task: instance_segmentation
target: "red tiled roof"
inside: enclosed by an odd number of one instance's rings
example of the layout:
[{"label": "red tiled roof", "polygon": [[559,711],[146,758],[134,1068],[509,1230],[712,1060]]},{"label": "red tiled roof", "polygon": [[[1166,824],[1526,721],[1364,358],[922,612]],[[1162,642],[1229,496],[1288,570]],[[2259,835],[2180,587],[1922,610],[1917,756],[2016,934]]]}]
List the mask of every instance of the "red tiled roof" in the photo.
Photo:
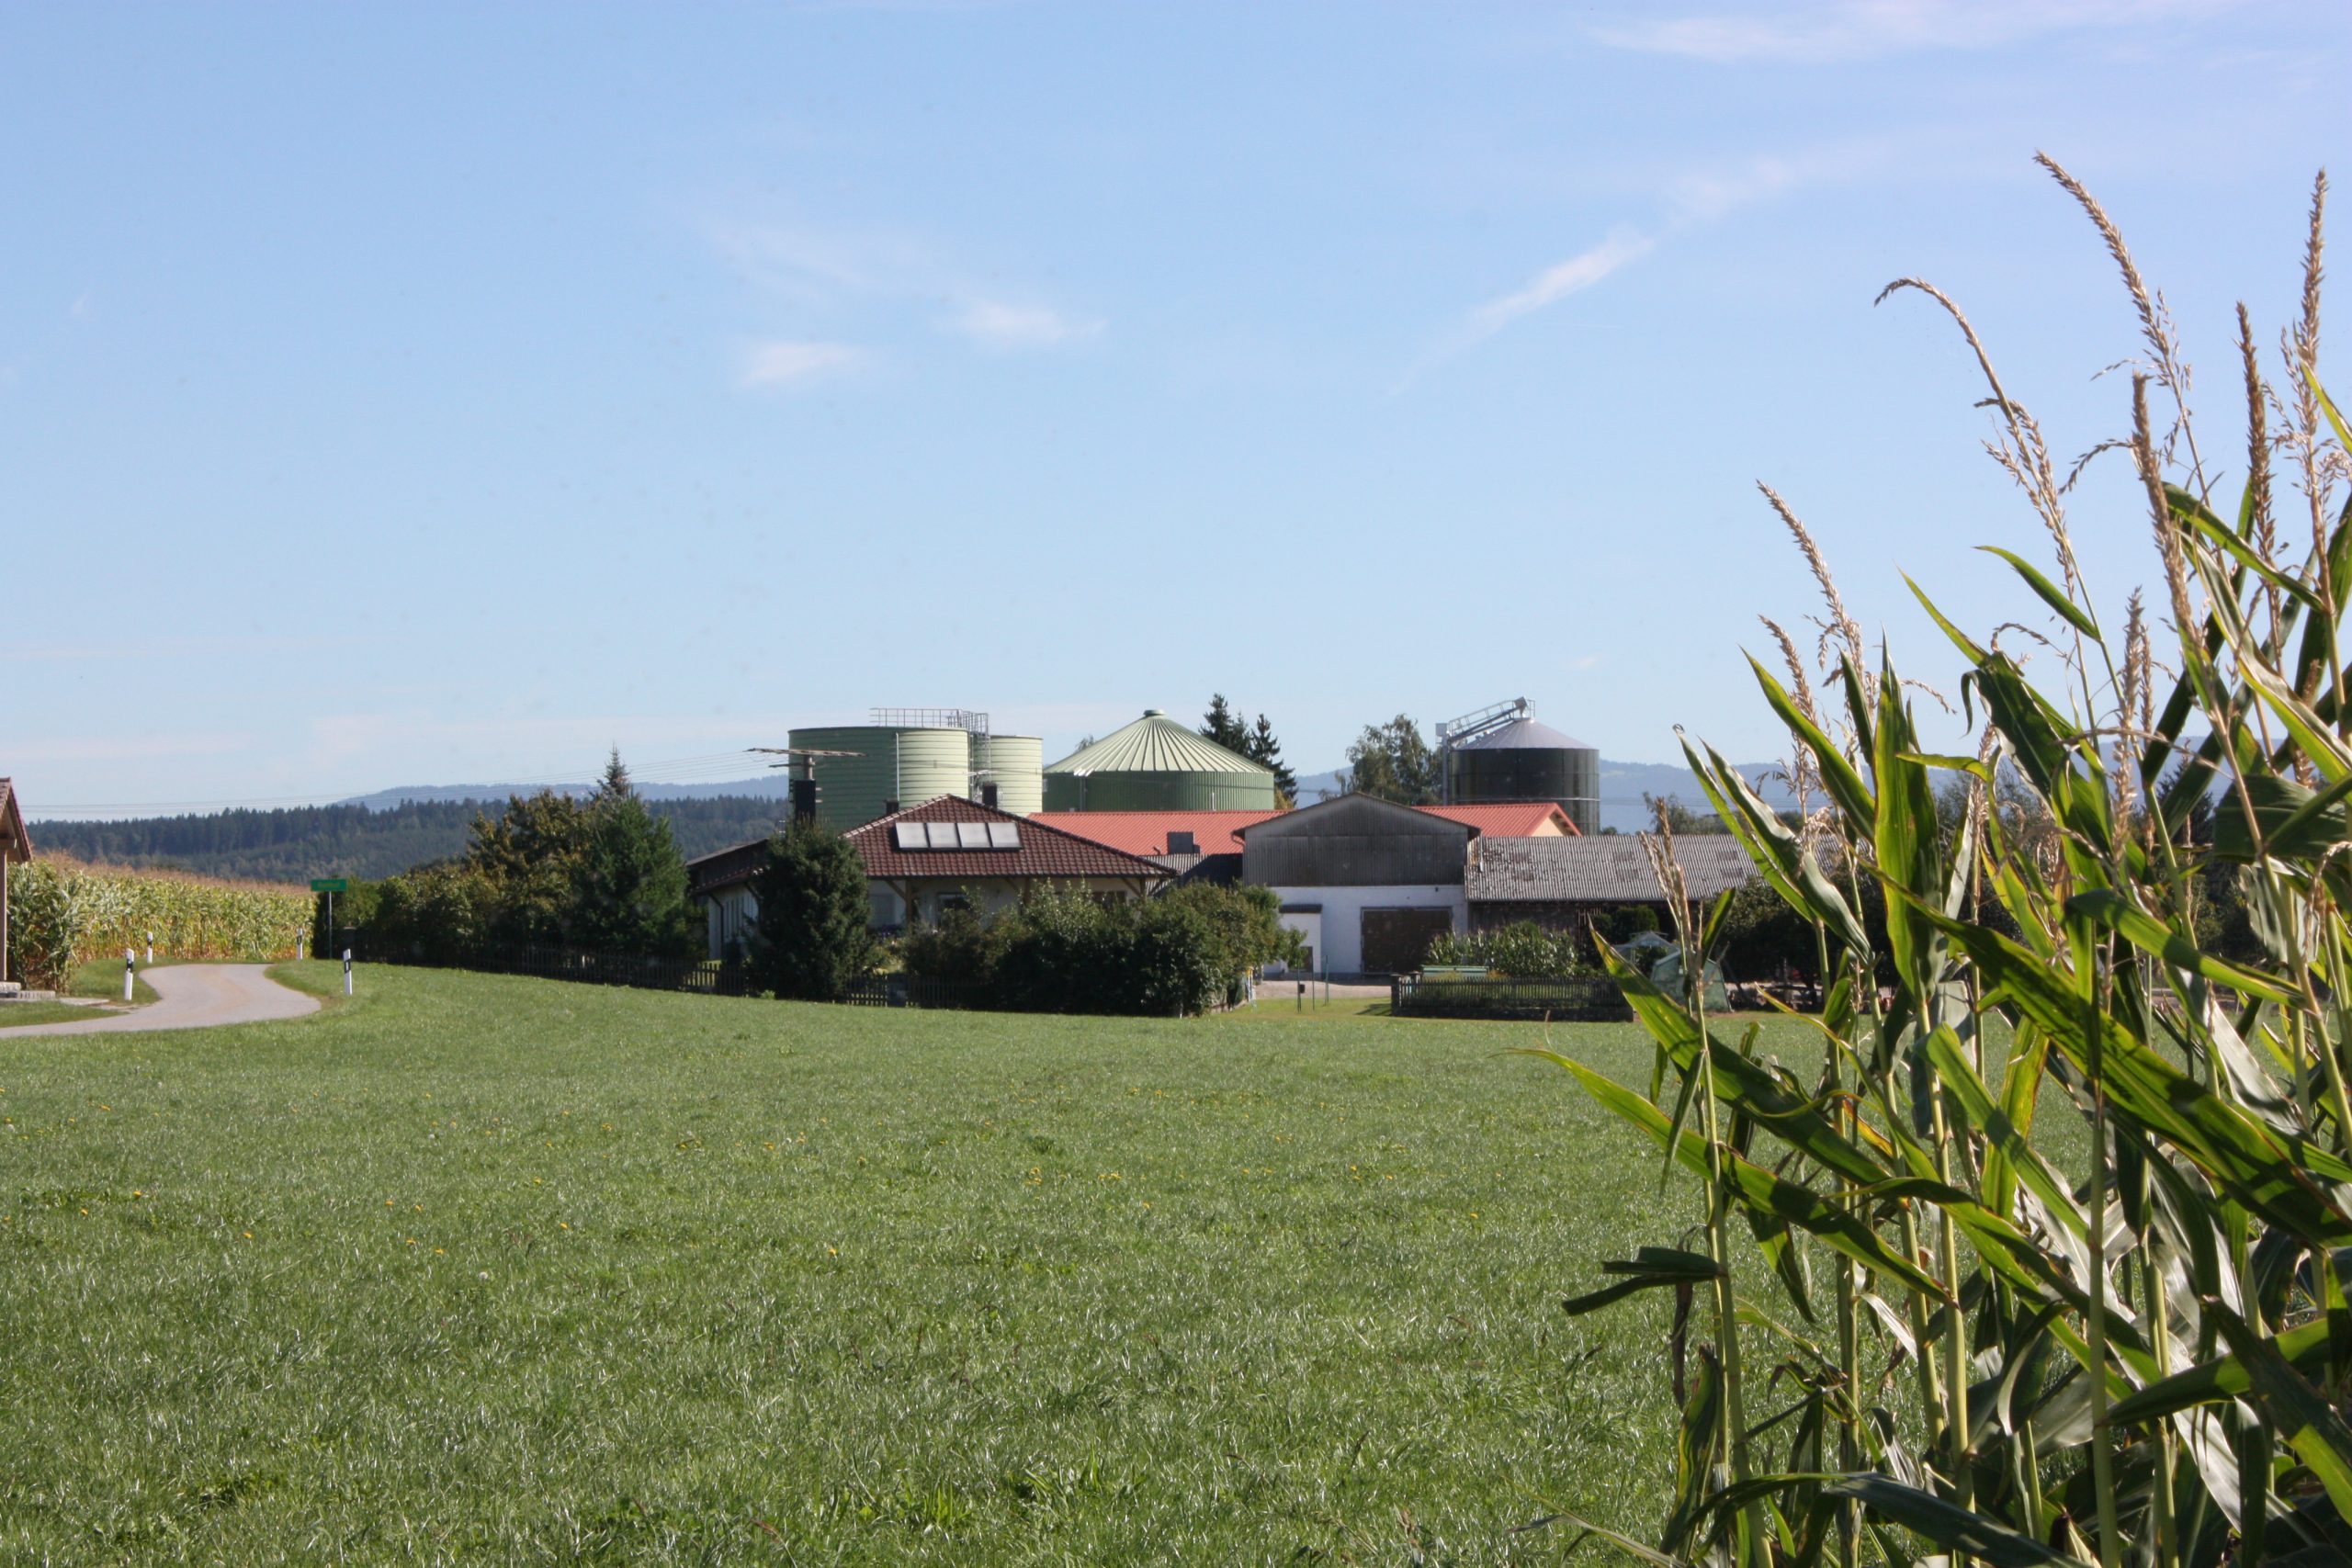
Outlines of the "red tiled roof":
[{"label": "red tiled roof", "polygon": [[[1170,872],[1154,863],[1070,832],[1034,817],[1025,818],[963,798],[944,796],[863,825],[845,835],[858,850],[869,877],[963,879],[1005,877],[1042,879],[1101,877],[1166,879]],[[908,821],[1010,822],[1020,827],[1021,848],[1012,851],[899,851],[895,844],[891,825]]]},{"label": "red tiled roof", "polygon": [[1416,809],[1479,829],[1483,837],[1540,837],[1546,822],[1556,816],[1558,831],[1566,836],[1578,836],[1581,830],[1555,802],[1537,801],[1487,804],[1424,806]]},{"label": "red tiled roof", "polygon": [[[1049,879],[1099,877],[1169,879],[1169,869],[1138,856],[1064,829],[1038,816],[1025,818],[959,797],[944,796],[856,827],[843,835],[856,848],[868,878],[970,880],[984,877]],[[1021,828],[1021,848],[1015,851],[899,851],[890,826],[909,821],[1011,822]],[[750,880],[765,863],[766,840],[755,840],[688,862],[690,893],[699,896]],[[1268,814],[1229,813],[1222,815],[1249,818]]]},{"label": "red tiled roof", "polygon": [[1198,851],[1204,854],[1238,853],[1244,848],[1238,831],[1281,813],[1259,810],[1170,810],[1162,811],[1044,812],[1027,819],[1138,856],[1169,853],[1166,847],[1170,832],[1192,831]]}]

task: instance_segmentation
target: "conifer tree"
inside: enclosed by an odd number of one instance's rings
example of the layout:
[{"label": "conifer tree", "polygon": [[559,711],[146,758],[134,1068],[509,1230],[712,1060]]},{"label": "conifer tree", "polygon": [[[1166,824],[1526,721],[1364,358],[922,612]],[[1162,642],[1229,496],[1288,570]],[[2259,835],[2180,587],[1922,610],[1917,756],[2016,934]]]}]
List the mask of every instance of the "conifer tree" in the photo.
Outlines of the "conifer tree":
[{"label": "conifer tree", "polygon": [[752,891],[759,908],[751,960],[754,984],[782,998],[837,1001],[846,996],[850,985],[872,971],[875,956],[865,870],[855,849],[844,837],[808,822],[797,821],[770,841],[768,863],[754,879]]},{"label": "conifer tree", "polygon": [[1275,736],[1266,716],[1261,712],[1240,749],[1243,755],[1270,768],[1273,773],[1276,791],[1280,803],[1287,807],[1295,803],[1297,784],[1295,773],[1283,760],[1281,744]]}]

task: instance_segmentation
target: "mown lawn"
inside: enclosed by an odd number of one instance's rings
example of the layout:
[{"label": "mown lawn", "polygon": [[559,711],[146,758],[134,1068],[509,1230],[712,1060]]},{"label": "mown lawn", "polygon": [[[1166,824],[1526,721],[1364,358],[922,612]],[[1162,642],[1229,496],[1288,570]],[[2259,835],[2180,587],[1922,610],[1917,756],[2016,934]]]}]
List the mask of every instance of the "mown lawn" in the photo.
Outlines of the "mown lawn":
[{"label": "mown lawn", "polygon": [[[1539,1031],[1320,1011],[1175,1022],[879,1011],[623,992],[514,978],[369,968],[359,998],[299,1022],[194,1033],[0,1042],[0,1560],[35,1562],[1521,1562],[1556,1556],[1560,1534],[1512,1535],[1550,1500],[1642,1535],[1657,1523],[1670,1434],[1660,1303],[1569,1321],[1557,1303],[1635,1242],[1668,1239],[1690,1219],[1687,1184],[1660,1198],[1657,1159],[1546,1064],[1502,1053]],[[1630,1026],[1576,1026],[1552,1038],[1632,1081],[1649,1057]],[[337,971],[314,963],[299,978],[324,993]]]}]

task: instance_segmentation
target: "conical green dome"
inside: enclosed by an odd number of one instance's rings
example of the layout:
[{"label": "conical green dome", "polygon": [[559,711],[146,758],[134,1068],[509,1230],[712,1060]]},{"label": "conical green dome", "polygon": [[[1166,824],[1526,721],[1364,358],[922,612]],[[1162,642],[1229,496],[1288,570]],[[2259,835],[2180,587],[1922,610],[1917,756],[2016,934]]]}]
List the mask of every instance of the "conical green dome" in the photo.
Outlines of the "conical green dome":
[{"label": "conical green dome", "polygon": [[1046,768],[1046,810],[1137,810],[1272,809],[1277,806],[1272,769],[1214,743],[1158,708],[1136,721]]}]

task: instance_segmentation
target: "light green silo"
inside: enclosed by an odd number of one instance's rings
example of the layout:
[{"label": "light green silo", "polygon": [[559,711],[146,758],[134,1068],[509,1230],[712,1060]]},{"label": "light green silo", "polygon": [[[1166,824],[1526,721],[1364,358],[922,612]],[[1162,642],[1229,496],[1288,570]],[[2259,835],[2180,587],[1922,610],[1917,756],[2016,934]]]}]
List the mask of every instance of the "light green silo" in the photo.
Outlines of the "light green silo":
[{"label": "light green silo", "polygon": [[986,738],[974,737],[974,772],[984,774],[983,783],[995,786],[999,809],[1024,818],[1044,809],[1044,784],[1041,739],[1030,736],[992,735]]},{"label": "light green silo", "polygon": [[885,815],[893,800],[905,808],[941,795],[965,795],[970,788],[970,739],[962,728],[904,728],[855,725],[792,730],[788,743],[795,749],[854,752],[852,757],[820,757],[813,760],[814,776],[820,787],[819,824],[843,832]]},{"label": "light green silo", "polygon": [[1272,770],[1216,745],[1159,709],[1150,709],[1138,720],[1045,769],[1045,802],[1047,811],[1274,809],[1277,805]]}]

